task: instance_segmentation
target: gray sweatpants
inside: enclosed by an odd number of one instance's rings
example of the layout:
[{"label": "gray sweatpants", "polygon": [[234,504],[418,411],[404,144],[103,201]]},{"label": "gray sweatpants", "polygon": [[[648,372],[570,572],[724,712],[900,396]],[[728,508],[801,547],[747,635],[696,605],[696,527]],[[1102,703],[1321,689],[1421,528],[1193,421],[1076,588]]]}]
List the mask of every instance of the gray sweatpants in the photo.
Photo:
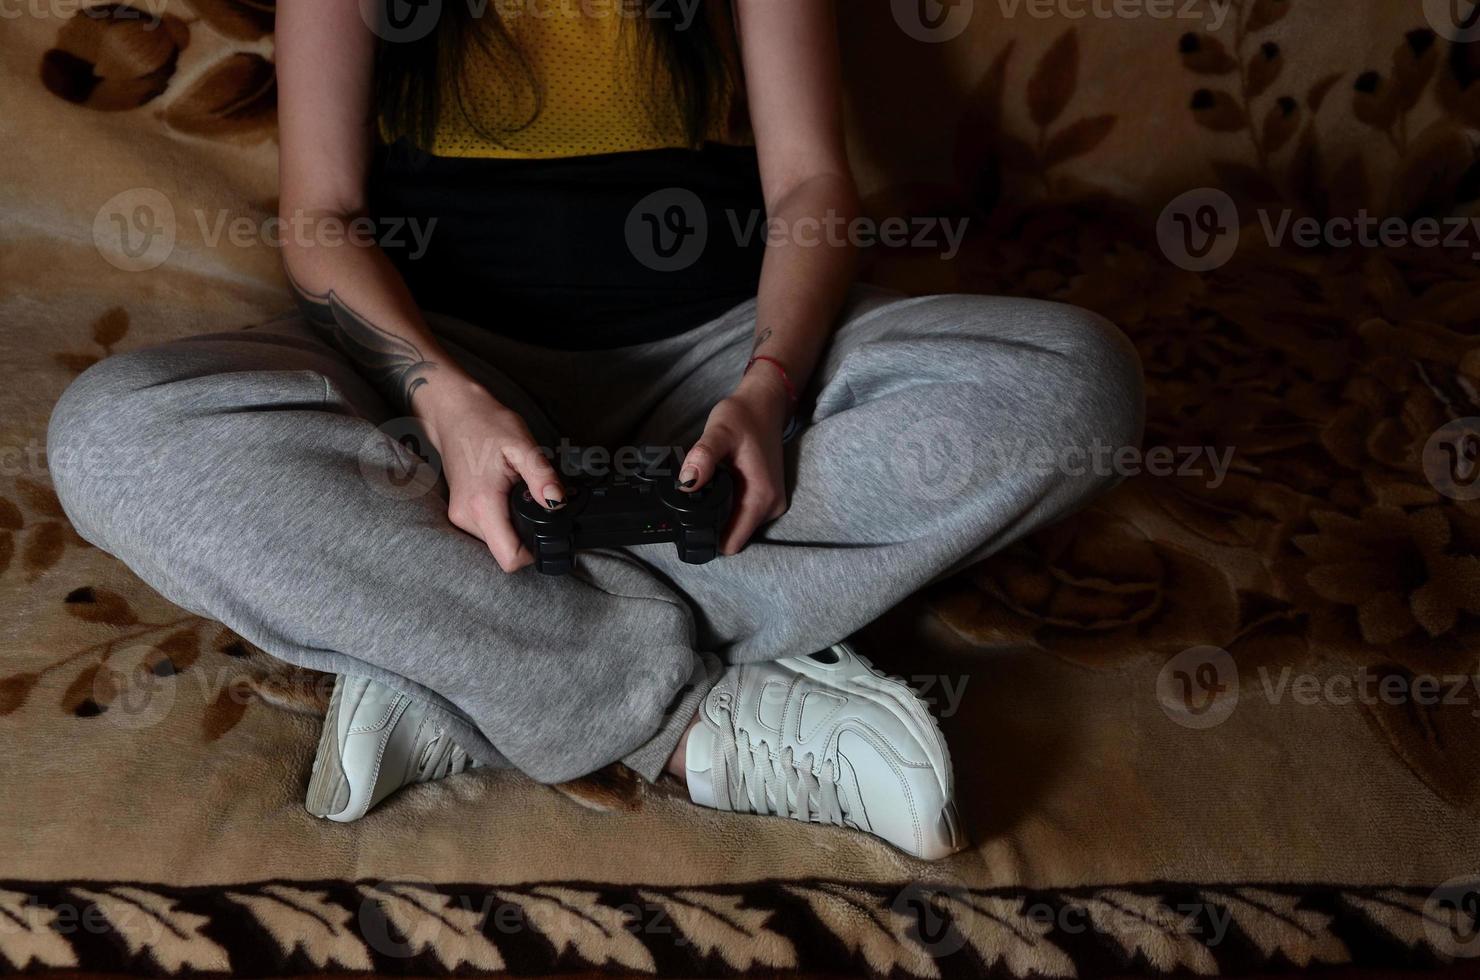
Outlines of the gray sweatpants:
[{"label": "gray sweatpants", "polygon": [[[502,573],[482,543],[450,525],[440,486],[424,493],[393,478],[409,457],[387,404],[341,356],[317,340],[296,317],[121,354],[89,369],[65,392],[51,420],[48,449],[59,497],[79,532],[180,606],[216,619],[283,660],[326,671],[369,676],[434,703],[473,757],[550,782],[574,778],[619,759],[655,779],[720,664],[804,655],[847,637],[919,587],[1068,513],[1114,481],[1114,448],[1139,445],[1141,411],[1139,360],[1121,334],[1093,313],[1041,301],[965,296],[907,298],[859,287],[801,402],[801,429],[787,446],[790,509],[735,556],[686,566],[667,543],[585,554],[571,577]],[[532,347],[453,320],[432,317],[433,329],[455,357],[501,401],[521,413],[542,445],[687,446],[701,431],[709,408],[730,390],[748,359],[754,325],[754,301],[679,337],[616,350],[571,353]]]}]

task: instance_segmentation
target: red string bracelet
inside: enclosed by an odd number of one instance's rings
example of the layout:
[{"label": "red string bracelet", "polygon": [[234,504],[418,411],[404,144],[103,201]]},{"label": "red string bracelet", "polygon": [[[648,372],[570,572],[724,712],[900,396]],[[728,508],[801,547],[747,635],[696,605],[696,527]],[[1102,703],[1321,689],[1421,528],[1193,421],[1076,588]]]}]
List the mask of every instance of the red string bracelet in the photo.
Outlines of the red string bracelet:
[{"label": "red string bracelet", "polygon": [[758,355],[751,358],[747,364],[743,373],[748,373],[755,363],[762,361],[766,362],[774,366],[778,373],[788,395],[790,406],[795,407],[799,400],[798,392],[785,367],[780,361],[772,357],[764,355]]}]

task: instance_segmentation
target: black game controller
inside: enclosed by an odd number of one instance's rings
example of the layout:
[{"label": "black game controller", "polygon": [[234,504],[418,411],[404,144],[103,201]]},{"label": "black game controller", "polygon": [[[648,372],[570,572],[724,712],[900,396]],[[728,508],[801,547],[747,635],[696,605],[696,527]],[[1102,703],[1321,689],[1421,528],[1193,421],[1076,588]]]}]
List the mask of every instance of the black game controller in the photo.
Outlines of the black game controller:
[{"label": "black game controller", "polygon": [[720,465],[707,485],[691,492],[678,488],[675,463],[671,456],[641,467],[631,474],[614,474],[598,477],[585,475],[565,476],[566,505],[551,512],[534,499],[523,482],[514,487],[509,497],[513,522],[521,541],[534,557],[536,570],[549,576],[570,573],[577,550],[673,541],[681,561],[691,564],[703,564],[718,556],[719,543],[733,506],[734,484],[730,472]]}]

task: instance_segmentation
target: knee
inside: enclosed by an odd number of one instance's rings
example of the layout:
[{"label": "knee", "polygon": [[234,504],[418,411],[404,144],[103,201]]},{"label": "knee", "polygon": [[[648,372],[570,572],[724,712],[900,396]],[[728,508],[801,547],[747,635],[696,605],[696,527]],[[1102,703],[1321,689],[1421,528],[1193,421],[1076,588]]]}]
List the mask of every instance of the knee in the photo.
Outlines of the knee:
[{"label": "knee", "polygon": [[[1007,369],[1013,376],[1000,381],[1021,388],[1024,404],[1038,406],[1036,422],[1051,428],[1054,439],[1083,450],[1096,443],[1117,448],[1140,445],[1144,420],[1143,374],[1139,356],[1128,338],[1107,319],[1091,311],[1062,303],[1022,299],[1005,300],[988,297],[962,297],[968,330],[973,327],[996,342],[980,345],[981,358],[996,363],[980,366],[995,380]],[[1007,349],[1023,356],[1003,358],[1004,329]]]},{"label": "knee", "polygon": [[52,411],[47,433],[47,465],[60,502],[76,528],[86,538],[105,547],[98,532],[105,522],[104,515],[117,503],[141,468],[149,466],[150,444],[159,445],[158,437],[163,418],[163,404],[148,393],[160,380],[150,350],[115,355],[89,368],[67,388]]},{"label": "knee", "polygon": [[1117,448],[1140,445],[1144,420],[1144,381],[1140,357],[1129,339],[1109,319],[1091,311],[1060,303],[1044,303],[1044,331],[1060,354],[1060,372],[1049,372],[1049,383],[1056,383],[1064,395],[1065,421],[1074,436],[1086,443],[1099,442]]}]

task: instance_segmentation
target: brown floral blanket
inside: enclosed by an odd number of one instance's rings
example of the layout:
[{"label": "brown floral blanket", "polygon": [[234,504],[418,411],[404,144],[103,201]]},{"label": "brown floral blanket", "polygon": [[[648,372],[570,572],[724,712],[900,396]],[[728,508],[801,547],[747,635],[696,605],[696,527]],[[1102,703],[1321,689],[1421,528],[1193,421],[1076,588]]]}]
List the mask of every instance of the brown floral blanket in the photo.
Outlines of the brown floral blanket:
[{"label": "brown floral blanket", "polygon": [[932,977],[1256,972],[1314,965],[1425,966],[1480,956],[1480,287],[1471,206],[1479,188],[1480,50],[1464,4],[1242,0],[1121,3],[889,0],[842,4],[854,155],[874,215],[920,226],[965,220],[967,238],[954,250],[904,243],[876,248],[872,277],[916,292],[958,290],[1048,296],[1095,308],[1119,322],[1140,348],[1149,380],[1149,424],[1144,451],[1101,461],[1129,479],[1091,509],[914,598],[859,638],[870,654],[916,681],[944,716],[959,764],[973,848],[940,865],[919,865],[859,835],[700,811],[617,770],[558,790],[490,772],[416,789],[352,827],[317,823],[300,808],[325,685],[172,606],[72,533],[51,492],[43,437],[50,406],[75,374],[109,352],[264,319],[287,304],[265,220],[275,210],[271,0],[159,0],[89,5],[52,0],[0,9],[0,625],[0,972],[469,975],[598,970],[668,976],[820,972]]}]

